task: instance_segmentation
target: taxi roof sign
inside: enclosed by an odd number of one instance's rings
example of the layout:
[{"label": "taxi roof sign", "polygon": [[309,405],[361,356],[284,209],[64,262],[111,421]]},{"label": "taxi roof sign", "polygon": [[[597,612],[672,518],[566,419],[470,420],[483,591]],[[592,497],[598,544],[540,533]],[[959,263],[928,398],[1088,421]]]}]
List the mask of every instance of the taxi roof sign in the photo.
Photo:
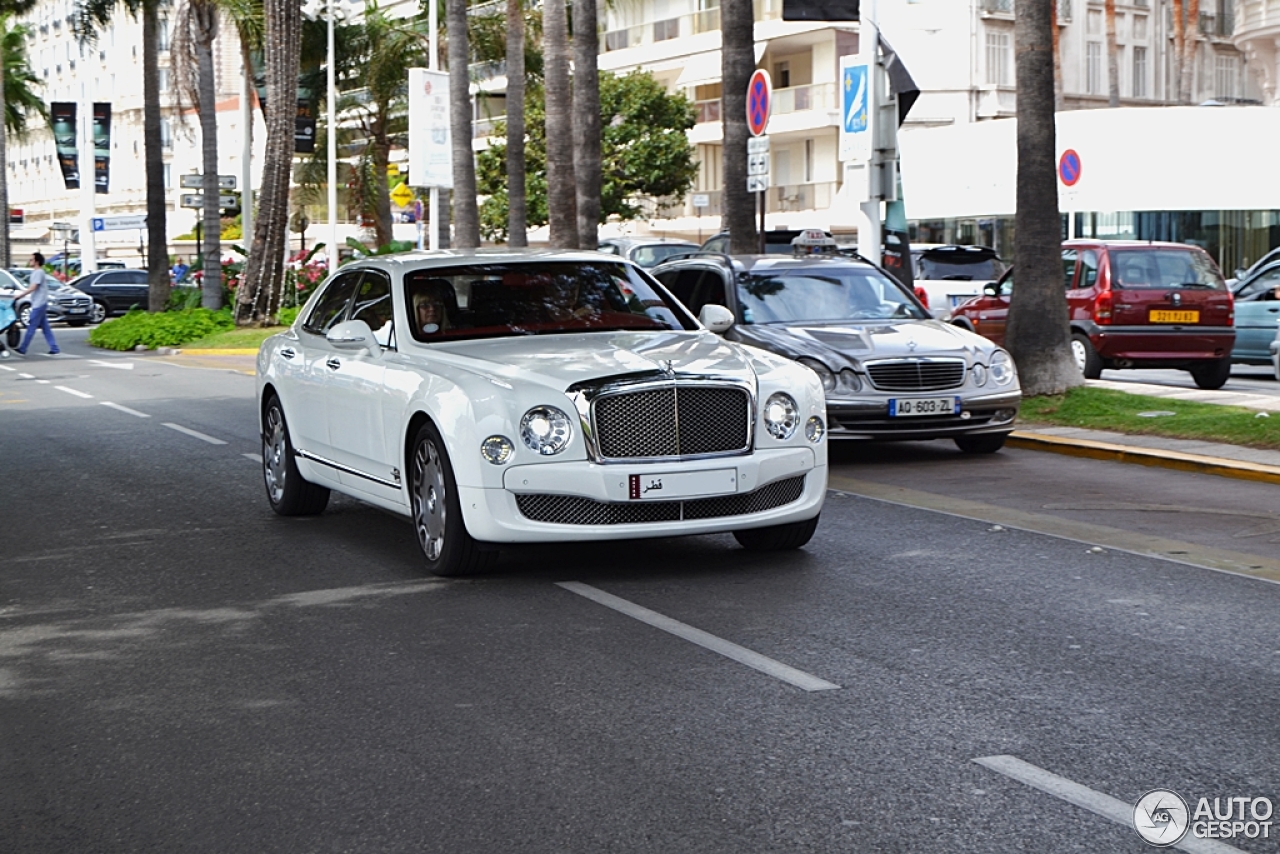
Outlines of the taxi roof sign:
[{"label": "taxi roof sign", "polygon": [[791,242],[793,254],[816,254],[829,252],[836,253],[838,244],[835,239],[820,229],[804,229]]}]

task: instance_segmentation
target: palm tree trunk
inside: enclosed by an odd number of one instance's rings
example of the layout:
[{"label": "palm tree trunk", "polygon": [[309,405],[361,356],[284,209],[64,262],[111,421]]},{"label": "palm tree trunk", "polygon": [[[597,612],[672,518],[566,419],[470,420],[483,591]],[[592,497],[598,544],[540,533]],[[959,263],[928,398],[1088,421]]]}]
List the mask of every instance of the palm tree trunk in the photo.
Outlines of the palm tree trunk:
[{"label": "palm tree trunk", "polygon": [[580,239],[578,227],[572,117],[572,99],[569,69],[569,54],[566,0],[546,0],[543,5],[546,125],[547,193],[549,233],[549,244],[555,248],[580,248]]},{"label": "palm tree trunk", "polygon": [[1183,74],[1183,68],[1185,45],[1184,12],[1184,0],[1172,0],[1173,36],[1173,56],[1174,64],[1172,78],[1169,85],[1171,98],[1177,103],[1184,103],[1181,96],[1181,82]]},{"label": "palm tree trunk", "polygon": [[599,246],[598,235],[602,204],[601,196],[602,184],[601,119],[598,64],[599,43],[596,0],[573,0],[574,46],[573,107],[574,162],[579,238],[581,249],[595,249]]},{"label": "palm tree trunk", "polygon": [[506,151],[508,207],[508,244],[513,247],[524,247],[528,246],[527,229],[526,168],[525,151],[525,45],[524,0],[507,0],[506,15],[506,47],[507,85],[506,101],[507,125],[507,147]]},{"label": "palm tree trunk", "polygon": [[237,289],[236,319],[238,324],[245,325],[256,321],[261,325],[272,325],[279,307],[284,275],[289,195],[292,173],[297,92],[297,74],[301,42],[301,6],[294,0],[264,0],[265,30],[264,46],[267,86],[265,117],[267,134],[259,207],[254,236],[254,250],[247,260],[243,282]]},{"label": "palm tree trunk", "polygon": [[746,116],[747,89],[755,67],[754,42],[754,16],[752,0],[721,0],[722,54],[722,85],[723,167],[724,183],[723,192],[724,224],[730,234],[730,251],[735,254],[759,252],[755,213],[755,195],[747,191],[747,140],[749,135]]},{"label": "palm tree trunk", "polygon": [[452,150],[454,242],[459,248],[474,248],[480,245],[479,222],[474,153],[472,148],[473,132],[473,110],[470,92],[469,67],[470,55],[467,28],[466,0],[448,0],[446,9]]},{"label": "palm tree trunk", "polygon": [[1120,106],[1117,32],[1116,31],[1116,0],[1105,0],[1104,6],[1105,12],[1105,29],[1108,71],[1109,99],[1109,107],[1115,108]]},{"label": "palm tree trunk", "polygon": [[1017,99],[1017,165],[1014,258],[1018,277],[1009,312],[1006,342],[1018,368],[1024,395],[1058,394],[1084,381],[1070,354],[1067,306],[1062,294],[1062,269],[1060,257],[1061,229],[1057,191],[1051,14],[1045,0],[1015,0],[1015,24]]},{"label": "palm tree trunk", "polygon": [[199,97],[197,105],[201,132],[202,156],[203,229],[201,250],[203,255],[202,304],[204,308],[216,310],[222,307],[221,244],[218,168],[218,141],[216,107],[216,82],[212,46],[218,32],[219,9],[213,2],[194,2],[191,8],[197,30],[195,44],[197,55]]},{"label": "palm tree trunk", "polygon": [[1191,104],[1194,100],[1194,76],[1199,37],[1200,0],[1186,0],[1187,10],[1187,18],[1184,28],[1184,39],[1182,52],[1181,73],[1179,92],[1179,101],[1184,104]]},{"label": "palm tree trunk", "polygon": [[[5,269],[12,267],[9,234],[9,197],[6,168],[0,168],[0,212],[4,217],[3,226],[0,230],[0,265]],[[3,114],[0,114],[0,164],[7,163],[7,129]],[[0,62],[0,107],[4,107],[5,101],[3,64]],[[4,26],[8,26],[9,22],[5,20]]]},{"label": "palm tree trunk", "polygon": [[[148,309],[152,312],[161,312],[166,308],[171,288],[167,233],[163,153],[162,149],[158,60],[155,50],[143,50],[144,161],[147,204],[147,233]],[[158,43],[158,3],[154,0],[144,3],[142,14],[144,46]],[[92,164],[82,164],[81,174],[92,176]]]},{"label": "palm tree trunk", "polygon": [[[394,238],[393,234],[390,193],[387,183],[390,143],[386,135],[385,124],[380,123],[375,132],[375,137],[369,146],[373,172],[375,240],[377,246],[384,246],[392,242]],[[387,107],[379,114],[385,117]]]}]

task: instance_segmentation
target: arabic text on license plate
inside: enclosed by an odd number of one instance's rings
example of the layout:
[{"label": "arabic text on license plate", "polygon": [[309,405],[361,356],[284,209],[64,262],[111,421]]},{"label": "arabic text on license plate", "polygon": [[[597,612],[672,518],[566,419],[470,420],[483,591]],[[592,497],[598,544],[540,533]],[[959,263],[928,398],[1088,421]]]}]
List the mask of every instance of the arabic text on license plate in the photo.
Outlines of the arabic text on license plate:
[{"label": "arabic text on license plate", "polygon": [[1198,323],[1199,319],[1199,310],[1154,310],[1150,310],[1149,319],[1151,323]]},{"label": "arabic text on license plate", "polygon": [[960,398],[953,396],[932,398],[913,398],[891,399],[889,403],[889,417],[897,417],[943,415],[950,415],[960,412]]},{"label": "arabic text on license plate", "polygon": [[651,474],[630,474],[628,478],[628,498],[632,500],[671,500],[691,497],[732,493],[737,492],[737,471],[733,468],[703,471],[685,472],[670,472]]}]

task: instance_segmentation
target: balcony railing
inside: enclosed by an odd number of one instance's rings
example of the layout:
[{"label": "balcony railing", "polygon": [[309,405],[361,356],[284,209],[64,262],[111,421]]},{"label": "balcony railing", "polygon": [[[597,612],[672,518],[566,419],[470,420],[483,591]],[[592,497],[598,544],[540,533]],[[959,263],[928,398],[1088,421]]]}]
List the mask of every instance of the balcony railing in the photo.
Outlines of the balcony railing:
[{"label": "balcony railing", "polygon": [[1234,36],[1234,9],[1224,7],[1218,14],[1210,13],[1201,13],[1199,23],[1200,31],[1204,36],[1222,38]]},{"label": "balcony railing", "polygon": [[697,101],[694,105],[696,117],[696,123],[720,122],[721,116],[721,107],[722,103],[720,99]]},{"label": "balcony railing", "polygon": [[781,212],[825,209],[829,207],[839,186],[834,182],[815,183],[790,184],[771,187],[767,193],[766,210],[770,212]]},{"label": "balcony railing", "polygon": [[[822,83],[773,90],[772,112],[778,115],[811,110],[834,110],[838,108],[836,83]],[[718,122],[721,118],[721,99],[711,99],[694,102],[696,123]]]},{"label": "balcony railing", "polygon": [[714,8],[684,15],[645,23],[605,32],[603,42],[605,51],[614,51],[709,32],[718,32],[720,28],[720,9]]},{"label": "balcony railing", "polygon": [[1013,14],[1014,8],[1014,0],[982,0],[981,9],[984,13]]}]

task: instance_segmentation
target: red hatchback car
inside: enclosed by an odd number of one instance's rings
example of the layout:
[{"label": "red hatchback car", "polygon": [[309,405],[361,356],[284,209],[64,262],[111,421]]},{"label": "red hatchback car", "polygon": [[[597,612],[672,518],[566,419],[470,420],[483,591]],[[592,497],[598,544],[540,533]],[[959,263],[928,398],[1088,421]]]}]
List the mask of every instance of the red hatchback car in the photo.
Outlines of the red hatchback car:
[{"label": "red hatchback car", "polygon": [[[1068,302],[1072,350],[1085,377],[1096,380],[1103,369],[1175,368],[1188,370],[1199,388],[1219,389],[1230,377],[1231,355],[1235,337],[1233,299],[1215,262],[1204,249],[1184,244],[1128,241],[1074,240],[1062,244],[1065,293]],[[951,321],[1002,345],[1014,275],[1011,269],[997,282],[986,287],[983,295],[966,301],[953,310]]]}]

